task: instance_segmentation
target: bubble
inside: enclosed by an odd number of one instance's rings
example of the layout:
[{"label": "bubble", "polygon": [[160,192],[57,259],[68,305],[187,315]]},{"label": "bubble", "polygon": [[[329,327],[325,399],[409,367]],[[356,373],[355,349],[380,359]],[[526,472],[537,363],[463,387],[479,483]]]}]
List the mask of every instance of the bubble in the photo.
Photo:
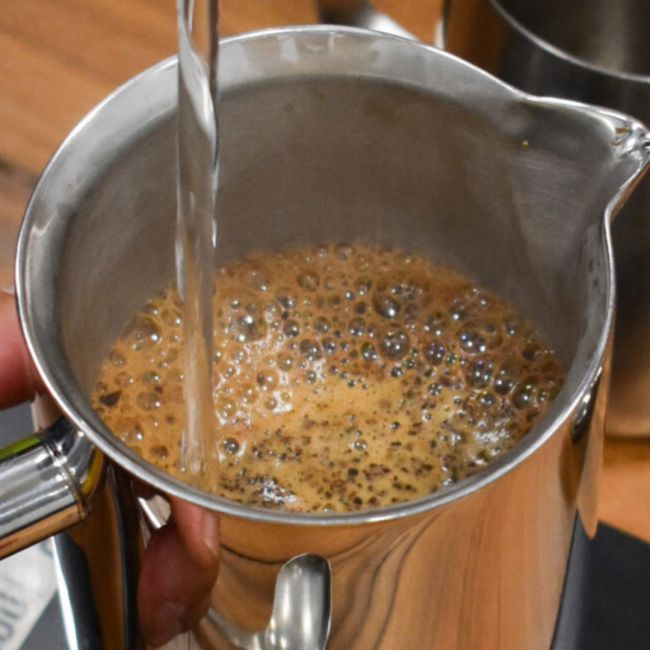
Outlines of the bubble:
[{"label": "bubble", "polygon": [[400,311],[401,305],[399,301],[388,293],[378,291],[373,294],[372,303],[375,312],[386,319],[392,319],[396,318]]},{"label": "bubble", "polygon": [[136,399],[137,406],[141,409],[147,411],[151,411],[156,409],[160,407],[159,397],[156,393],[150,392],[143,392],[139,393]]},{"label": "bubble", "polygon": [[363,439],[358,439],[353,443],[354,449],[359,451],[363,451],[367,449],[367,442]]},{"label": "bubble", "polygon": [[448,326],[448,320],[441,314],[439,313],[434,316],[430,316],[428,317],[424,326],[424,331],[433,335],[434,336],[440,336],[447,330]]},{"label": "bubble", "polygon": [[249,404],[253,403],[257,398],[258,394],[256,389],[252,385],[248,384],[243,384],[240,390],[240,394],[241,398],[244,403]]},{"label": "bubble", "polygon": [[361,348],[361,356],[364,361],[373,361],[377,359],[378,355],[375,346],[369,342],[364,342]]},{"label": "bubble", "polygon": [[453,319],[461,321],[467,319],[479,317],[488,304],[487,296],[480,288],[475,285],[470,285],[459,289],[458,294],[451,304],[450,309]]},{"label": "bubble", "polygon": [[293,338],[297,337],[300,333],[300,324],[296,320],[290,319],[285,322],[283,329],[284,334],[289,338]]},{"label": "bubble", "polygon": [[153,316],[157,316],[159,311],[157,305],[151,302],[147,302],[149,303],[146,303],[142,310],[145,314]]},{"label": "bubble", "polygon": [[353,264],[356,271],[362,272],[367,270],[371,266],[372,259],[367,256],[363,254],[359,254],[355,256]]},{"label": "bubble", "polygon": [[314,327],[319,333],[323,334],[328,332],[331,326],[330,321],[326,318],[322,316],[318,316],[314,322]]},{"label": "bubble", "polygon": [[166,309],[161,312],[160,317],[163,323],[167,326],[173,328],[179,328],[182,324],[182,312],[178,310],[174,309]]},{"label": "bubble", "polygon": [[235,438],[229,437],[224,439],[222,443],[222,447],[227,454],[231,456],[237,454],[240,448],[239,442]]},{"label": "bubble", "polygon": [[536,385],[532,381],[528,380],[516,390],[512,397],[512,401],[515,407],[520,410],[524,410],[533,404]]},{"label": "bubble", "polygon": [[237,318],[235,329],[234,339],[240,342],[258,341],[263,338],[266,332],[266,324],[262,318],[256,318],[251,314],[247,314]]},{"label": "bubble", "polygon": [[372,281],[369,277],[362,276],[357,278],[354,285],[356,291],[359,296],[365,296],[372,287]]},{"label": "bubble", "polygon": [[220,416],[224,419],[228,418],[235,412],[236,406],[233,400],[227,397],[223,396],[217,401],[217,411]]},{"label": "bubble", "polygon": [[273,277],[272,273],[267,269],[261,266],[253,266],[244,272],[244,283],[250,288],[257,291],[267,291],[272,281]]},{"label": "bubble", "polygon": [[363,336],[365,332],[366,326],[366,321],[362,318],[354,318],[349,322],[348,329],[348,333],[352,336]]},{"label": "bubble", "polygon": [[155,384],[160,384],[161,380],[160,376],[156,372],[152,371],[147,371],[141,375],[140,379],[141,383],[146,384],[144,385],[150,384],[148,385]]},{"label": "bubble", "polygon": [[519,330],[521,325],[513,316],[504,320],[503,325],[504,330],[508,336],[514,336]]},{"label": "bubble", "polygon": [[230,378],[235,376],[238,372],[238,370],[236,366],[232,364],[228,364],[224,369],[223,372],[223,376],[227,378]]},{"label": "bubble", "polygon": [[466,379],[469,386],[476,388],[484,388],[488,386],[491,380],[493,370],[492,365],[482,360],[478,360],[470,363],[466,369]]},{"label": "bubble", "polygon": [[464,329],[459,334],[460,346],[463,351],[469,354],[475,354],[484,353],[487,348],[485,340],[481,337],[479,333],[475,331]]},{"label": "bubble", "polygon": [[148,414],[143,414],[139,416],[140,423],[142,427],[143,431],[149,431],[155,429],[159,426],[160,422],[158,418],[152,413]]},{"label": "bubble", "polygon": [[125,388],[134,383],[134,379],[131,374],[125,371],[122,371],[115,376],[115,384],[121,388]]},{"label": "bubble", "polygon": [[501,367],[495,376],[493,384],[495,392],[500,395],[507,395],[514,387],[516,381],[521,372],[519,365],[511,362],[505,362]]},{"label": "bubble", "polygon": [[324,286],[327,290],[332,291],[336,289],[337,285],[336,280],[335,278],[331,276],[327,276],[324,281]]},{"label": "bubble", "polygon": [[115,423],[113,427],[113,431],[121,440],[130,445],[143,440],[143,432],[139,423],[136,419],[127,417],[120,417]]},{"label": "bubble", "polygon": [[247,362],[248,358],[247,352],[242,348],[234,348],[232,355],[232,359],[236,364],[241,365]]},{"label": "bubble", "polygon": [[339,244],[334,249],[337,256],[339,260],[343,261],[347,261],[351,257],[353,256],[355,251],[353,246],[349,244]]},{"label": "bubble", "polygon": [[460,321],[465,320],[466,316],[467,316],[465,303],[460,299],[455,299],[452,303],[449,311],[452,319],[456,321]]},{"label": "bubble", "polygon": [[323,339],[322,344],[323,349],[327,354],[331,354],[335,351],[337,346],[335,341],[331,337],[327,337]]},{"label": "bubble", "polygon": [[342,301],[340,296],[335,294],[329,297],[327,302],[329,307],[335,310],[340,310]]},{"label": "bubble", "polygon": [[436,341],[429,341],[422,349],[422,353],[425,359],[432,365],[439,365],[444,361],[446,353],[445,347],[440,343]]},{"label": "bubble", "polygon": [[276,409],[278,405],[277,400],[272,397],[265,400],[265,406],[267,409],[272,411]]},{"label": "bubble", "polygon": [[291,289],[287,288],[281,288],[276,295],[276,298],[280,304],[285,310],[290,310],[296,307],[296,301],[292,294]]},{"label": "bubble", "polygon": [[145,350],[150,348],[160,342],[161,338],[161,332],[158,326],[152,320],[139,314],[134,320],[127,334],[131,338],[133,350]]},{"label": "bubble", "polygon": [[320,352],[320,348],[317,342],[313,340],[309,339],[303,339],[300,343],[299,348],[301,353],[305,358],[309,360],[313,360],[317,359],[321,356]]},{"label": "bubble", "polygon": [[282,370],[286,372],[290,371],[293,365],[293,359],[290,355],[286,354],[282,354],[278,356],[278,367]]},{"label": "bubble", "polygon": [[256,378],[256,382],[260,389],[265,392],[269,392],[273,390],[277,387],[278,381],[278,377],[275,371],[269,369],[259,373]]},{"label": "bubble", "polygon": [[301,288],[309,292],[316,292],[320,285],[320,277],[317,272],[311,271],[307,271],[298,275],[297,280],[298,283]]},{"label": "bubble", "polygon": [[406,356],[409,349],[409,338],[405,331],[399,329],[394,330],[388,330],[382,335],[380,343],[380,349],[383,356],[391,360],[399,360]]},{"label": "bubble", "polygon": [[477,397],[477,401],[481,406],[488,407],[495,406],[497,399],[494,394],[488,391],[482,391]]},{"label": "bubble", "polygon": [[167,460],[169,453],[168,448],[164,445],[154,445],[149,448],[149,453],[154,460]]},{"label": "bubble", "polygon": [[123,366],[126,362],[125,358],[120,352],[116,350],[112,350],[109,356],[109,362],[113,365],[117,367]]},{"label": "bubble", "polygon": [[344,298],[349,301],[351,301],[355,300],[356,297],[353,291],[349,290],[346,290],[344,294]]},{"label": "bubble", "polygon": [[440,395],[442,391],[442,385],[436,382],[433,382],[428,386],[427,391],[431,396],[436,396]]}]

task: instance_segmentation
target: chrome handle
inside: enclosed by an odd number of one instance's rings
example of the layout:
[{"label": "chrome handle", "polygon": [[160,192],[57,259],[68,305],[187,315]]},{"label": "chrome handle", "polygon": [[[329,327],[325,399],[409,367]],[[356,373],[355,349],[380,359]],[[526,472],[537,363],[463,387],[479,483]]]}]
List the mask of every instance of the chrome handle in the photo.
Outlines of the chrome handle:
[{"label": "chrome handle", "polygon": [[102,456],[90,442],[64,418],[59,418],[51,427],[0,450],[0,559],[44,539],[84,519],[89,511],[89,497],[97,484],[101,473]]},{"label": "chrome handle", "polygon": [[231,624],[212,607],[207,616],[207,623],[215,628],[236,648],[243,650],[324,650],[329,636],[331,617],[331,572],[329,563],[325,558],[314,554],[306,554],[295,557],[281,567],[276,580],[273,609],[268,626],[264,630],[250,633]]}]

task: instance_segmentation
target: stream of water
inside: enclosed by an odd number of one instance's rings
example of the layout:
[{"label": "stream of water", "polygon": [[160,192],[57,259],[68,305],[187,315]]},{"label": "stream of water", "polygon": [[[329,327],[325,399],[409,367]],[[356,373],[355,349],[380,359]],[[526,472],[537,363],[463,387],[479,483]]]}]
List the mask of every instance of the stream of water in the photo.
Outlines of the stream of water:
[{"label": "stream of water", "polygon": [[216,244],[216,200],[218,169],[217,90],[218,42],[218,0],[205,0],[199,4],[191,0],[177,0],[179,75],[178,122],[178,202],[176,256],[177,281],[183,304],[185,347],[184,382],[186,413],[182,444],[181,460],[188,482],[200,487],[205,477],[213,476],[218,469],[214,432],[215,418],[213,403],[213,325],[212,302],[214,275],[214,255]]}]

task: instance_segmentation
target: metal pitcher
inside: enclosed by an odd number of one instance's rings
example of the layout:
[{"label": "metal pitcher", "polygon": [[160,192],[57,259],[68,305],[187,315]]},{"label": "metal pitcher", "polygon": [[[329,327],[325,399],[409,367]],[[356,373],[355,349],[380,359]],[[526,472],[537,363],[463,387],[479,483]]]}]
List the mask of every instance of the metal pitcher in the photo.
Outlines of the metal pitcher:
[{"label": "metal pitcher", "polygon": [[169,59],[134,79],[104,101],[70,134],[44,171],[29,204],[19,238],[16,285],[20,316],[30,353],[46,388],[34,404],[41,432],[5,453],[0,462],[0,546],[5,554],[69,526],[56,540],[68,637],[72,648],[144,648],[133,595],[150,531],[165,522],[167,494],[219,513],[221,532],[221,565],[210,612],[194,633],[203,648],[393,650],[398,647],[470,650],[548,650],[552,643],[576,520],[593,535],[615,301],[609,225],[649,162],[649,133],[633,118],[580,104],[528,96],[453,56],[416,42],[362,30],[319,26],[276,29],[226,39],[221,49],[221,173],[218,211],[220,260],[262,248],[356,240],[404,247],[466,273],[509,300],[537,324],[568,370],[566,383],[543,418],[521,443],[483,471],[440,493],[390,507],[344,514],[302,514],[255,509],[203,493],[149,465],[109,432],[89,405],[88,395],[102,360],[136,309],[174,278],[176,61]]}]

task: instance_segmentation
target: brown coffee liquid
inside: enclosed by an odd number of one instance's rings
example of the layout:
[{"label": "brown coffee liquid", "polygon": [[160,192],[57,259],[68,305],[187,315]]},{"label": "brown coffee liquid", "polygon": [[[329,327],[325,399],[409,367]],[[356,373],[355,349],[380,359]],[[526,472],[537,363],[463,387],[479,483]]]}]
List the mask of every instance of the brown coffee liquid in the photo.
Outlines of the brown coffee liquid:
[{"label": "brown coffee liquid", "polygon": [[[219,268],[214,293],[215,409],[218,423],[212,453],[219,455],[220,475],[208,482],[210,491],[246,504],[300,511],[348,511],[389,505],[432,493],[476,472],[512,446],[532,427],[561,386],[563,375],[559,362],[530,325],[512,306],[460,274],[404,252],[365,245],[337,245],[250,256]],[[171,289],[149,302],[117,343],[103,366],[91,399],[109,428],[146,459],[182,479],[179,448],[183,423],[182,320],[177,294]]]}]

